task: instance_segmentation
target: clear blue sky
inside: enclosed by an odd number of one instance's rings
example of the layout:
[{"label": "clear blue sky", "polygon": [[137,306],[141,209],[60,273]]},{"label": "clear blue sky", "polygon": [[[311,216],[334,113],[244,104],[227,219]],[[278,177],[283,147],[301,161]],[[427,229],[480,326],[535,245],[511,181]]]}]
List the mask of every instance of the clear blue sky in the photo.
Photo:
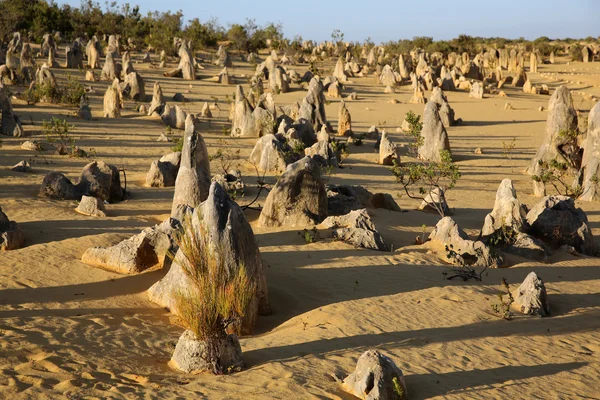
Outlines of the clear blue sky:
[{"label": "clear blue sky", "polygon": [[[261,25],[268,22],[282,23],[286,37],[292,37],[299,33],[304,39],[329,40],[334,29],[340,29],[348,41],[361,41],[369,37],[377,43],[390,40],[409,39],[415,36],[431,36],[436,40],[452,39],[462,33],[474,36],[536,39],[541,36],[554,38],[600,36],[600,0],[506,0],[502,1],[486,0],[424,0],[344,0],[299,0],[295,1],[285,0],[132,0],[128,1],[118,0],[119,4],[129,3],[139,5],[144,15],[149,10],[168,11],[182,10],[186,21],[198,17],[202,22],[214,17],[224,26],[234,23],[242,23],[248,18],[253,18]],[[80,0],[57,0],[58,4],[80,5]],[[100,4],[104,5],[104,0],[100,0]]]}]

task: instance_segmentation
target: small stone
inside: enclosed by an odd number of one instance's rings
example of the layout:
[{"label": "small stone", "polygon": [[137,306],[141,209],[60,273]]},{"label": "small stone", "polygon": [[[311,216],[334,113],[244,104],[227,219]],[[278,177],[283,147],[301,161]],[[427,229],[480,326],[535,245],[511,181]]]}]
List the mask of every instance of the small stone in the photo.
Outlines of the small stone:
[{"label": "small stone", "polygon": [[512,293],[514,300],[512,308],[525,315],[534,315],[542,317],[550,315],[550,308],[547,299],[547,295],[545,285],[541,278],[538,277],[535,272],[531,272],[526,278],[517,290],[513,291]]},{"label": "small stone", "polygon": [[19,172],[28,173],[32,172],[32,169],[30,163],[24,160],[22,160],[13,167],[12,168],[11,170],[15,172]]},{"label": "small stone", "polygon": [[85,215],[97,217],[106,217],[106,212],[103,201],[100,199],[95,197],[83,195],[81,200],[76,210],[79,213]]}]

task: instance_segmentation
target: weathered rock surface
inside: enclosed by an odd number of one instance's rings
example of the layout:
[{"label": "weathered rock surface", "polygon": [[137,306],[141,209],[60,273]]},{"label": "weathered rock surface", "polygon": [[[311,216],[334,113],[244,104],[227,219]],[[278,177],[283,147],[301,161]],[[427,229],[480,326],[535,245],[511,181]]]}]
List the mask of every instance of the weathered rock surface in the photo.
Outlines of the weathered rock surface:
[{"label": "weathered rock surface", "polygon": [[175,185],[176,180],[181,161],[181,152],[173,152],[162,157],[157,161],[153,162],[146,176],[146,184],[151,187],[170,187]]},{"label": "weathered rock surface", "polygon": [[262,96],[259,100],[256,107],[254,109],[245,96],[241,85],[238,85],[236,91],[232,122],[232,130],[231,135],[234,137],[260,137],[264,135],[275,133],[276,116],[273,97],[270,93]]},{"label": "weathered rock surface", "polygon": [[80,198],[81,196],[75,186],[64,174],[57,172],[49,172],[44,178],[40,189],[39,196],[53,198],[51,199],[70,200],[74,200]]},{"label": "weathered rock surface", "polygon": [[362,354],[357,363],[356,369],[342,381],[342,387],[348,392],[360,399],[365,400],[406,400],[408,396],[405,380],[402,372],[391,359],[376,350],[369,350]]},{"label": "weathered rock surface", "polygon": [[493,254],[490,248],[482,242],[470,240],[468,236],[451,217],[446,216],[439,221],[429,237],[430,241],[441,250],[445,251],[446,246],[457,254],[453,259],[448,259],[448,261],[459,264],[483,267],[499,267],[502,263],[502,259],[497,255]]},{"label": "weathered rock surface", "polygon": [[400,163],[400,156],[396,144],[390,140],[388,136],[386,131],[384,130],[381,135],[380,143],[379,148],[379,164],[389,166],[394,165],[394,161]]},{"label": "weathered rock surface", "polygon": [[83,195],[76,209],[78,213],[85,215],[97,217],[106,217],[106,210],[102,200],[98,198],[90,196]]},{"label": "weathered rock surface", "polygon": [[[212,365],[206,361],[208,354],[206,347],[206,343],[197,339],[196,335],[190,330],[186,330],[180,337],[176,346],[170,362],[171,366],[176,369],[186,373],[212,372]],[[224,371],[234,371],[242,369],[244,365],[241,346],[236,335],[232,334],[226,337],[221,347],[221,355],[218,361]]]},{"label": "weathered rock surface", "polygon": [[319,141],[312,146],[305,149],[305,155],[309,156],[315,160],[320,166],[325,167],[332,167],[337,168],[339,165],[339,161],[335,152],[332,145],[327,141]]},{"label": "weathered rock surface", "polygon": [[3,212],[0,206],[0,251],[14,250],[22,247],[24,243],[25,238],[23,233],[20,229],[15,221],[10,221],[7,215]]},{"label": "weathered rock surface", "polygon": [[578,200],[591,201],[600,200],[600,188],[598,184],[597,178],[600,178],[600,101],[592,109],[588,116],[588,125],[581,166],[582,188],[582,194]]},{"label": "weathered rock surface", "polygon": [[377,208],[386,209],[392,211],[401,212],[400,208],[391,195],[386,193],[377,193],[373,194],[362,186],[340,185],[327,185],[328,215],[344,215],[353,210],[358,210],[364,208]]},{"label": "weathered rock surface", "polygon": [[249,161],[255,165],[261,172],[268,172],[272,171],[280,173],[286,170],[287,165],[284,154],[283,144],[272,134],[267,134],[258,139],[249,157]]},{"label": "weathered rock surface", "polygon": [[320,223],[327,215],[327,197],[325,187],[321,179],[320,168],[312,158],[306,157],[289,165],[267,197],[262,211],[258,221],[259,226],[275,227],[280,226],[290,226],[290,227],[311,225]]},{"label": "weathered rock surface", "polygon": [[440,118],[437,104],[434,102],[430,102],[425,105],[423,120],[423,127],[421,133],[423,140],[421,146],[419,146],[418,151],[419,158],[429,161],[441,162],[441,151],[446,150],[450,151],[450,146],[448,136],[443,124]]},{"label": "weathered rock surface", "polygon": [[550,307],[547,298],[546,288],[541,278],[539,278],[535,272],[531,272],[527,276],[519,288],[513,291],[512,293],[514,300],[512,308],[525,315],[534,315],[542,317],[549,316],[550,314]]},{"label": "weathered rock surface", "polygon": [[517,198],[516,191],[511,180],[507,178],[502,181],[496,193],[496,199],[493,210],[485,218],[484,224],[479,239],[488,244],[493,243],[503,251],[509,253],[518,255],[523,257],[542,261],[546,261],[546,252],[544,244],[526,233],[530,229],[526,217],[526,208],[521,204]]},{"label": "weathered rock surface", "polygon": [[364,248],[383,251],[389,251],[389,248],[375,227],[366,209],[352,210],[348,214],[340,216],[329,216],[322,222],[322,226],[328,229],[333,229],[333,237],[341,240],[360,248]]},{"label": "weathered rock surface", "polygon": [[206,145],[202,136],[195,130],[193,115],[188,115],[185,122],[184,142],[181,157],[180,165],[175,184],[175,191],[173,199],[172,212],[175,211],[178,205],[183,204],[195,208],[208,197],[211,179],[209,158]]},{"label": "weathered rock surface", "polygon": [[531,227],[529,231],[530,234],[542,240],[553,248],[558,248],[566,244],[573,247],[580,253],[590,255],[594,255],[594,242],[591,228],[586,215],[580,208],[575,208],[575,204],[572,198],[564,196],[547,196],[532,208],[527,215],[527,221]]},{"label": "weathered rock surface", "polygon": [[149,239],[145,234],[141,233],[123,241],[111,247],[106,248],[96,247],[90,248],[86,250],[82,257],[82,262],[94,266],[118,272],[124,274],[133,274],[138,273],[158,263],[158,259]]},{"label": "weathered rock surface", "polygon": [[119,170],[116,166],[108,164],[103,161],[94,161],[84,166],[77,185],[77,192],[99,198],[107,201],[111,203],[121,201],[124,196],[124,191],[120,183],[120,175]]},{"label": "weathered rock surface", "polygon": [[12,171],[17,172],[27,173],[32,172],[31,164],[27,161],[23,160],[21,161],[11,168]]}]

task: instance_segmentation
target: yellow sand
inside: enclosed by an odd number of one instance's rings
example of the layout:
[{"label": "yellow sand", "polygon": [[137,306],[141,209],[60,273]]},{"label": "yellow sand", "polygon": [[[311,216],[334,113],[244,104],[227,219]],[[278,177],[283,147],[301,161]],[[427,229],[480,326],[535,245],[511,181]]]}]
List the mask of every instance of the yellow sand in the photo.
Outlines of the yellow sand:
[{"label": "yellow sand", "polygon": [[[170,143],[155,142],[164,127],[158,119],[138,115],[135,103],[128,101],[121,119],[102,119],[102,97],[108,83],[91,83],[97,91],[92,97],[93,121],[84,121],[69,117],[74,110],[41,103],[33,107],[14,100],[15,110],[33,137],[40,139],[41,121],[52,116],[67,118],[77,126],[73,135],[83,149],[95,148],[99,159],[126,168],[130,200],[107,206],[109,218],[102,219],[83,216],[74,211],[77,203],[36,197],[44,174],[56,169],[76,181],[81,168],[90,160],[47,155],[48,165],[36,153],[19,148],[24,139],[4,137],[0,157],[0,205],[26,234],[26,248],[0,254],[0,398],[14,399],[105,398],[350,399],[329,374],[347,375],[365,349],[376,348],[392,357],[405,374],[410,398],[555,399],[598,398],[600,391],[600,260],[557,253],[549,264],[521,263],[507,269],[488,270],[481,283],[444,280],[445,265],[435,254],[413,244],[424,223],[429,233],[439,217],[414,210],[418,203],[403,196],[397,200],[406,213],[369,210],[385,240],[396,249],[392,254],[355,249],[348,245],[327,240],[306,245],[296,230],[278,231],[255,228],[258,212],[248,211],[266,266],[273,315],[259,318],[257,335],[241,339],[248,370],[229,376],[189,375],[176,372],[166,366],[182,329],[169,313],[148,301],[145,290],[165,274],[160,270],[127,277],[80,263],[82,253],[93,245],[111,245],[169,216],[173,188],[145,188],[145,175],[152,161],[169,152]],[[455,219],[470,235],[476,235],[493,204],[498,185],[504,177],[512,178],[521,201],[534,206],[530,178],[521,173],[541,143],[547,111],[538,112],[539,106],[547,107],[548,96],[532,95],[507,87],[508,98],[489,96],[482,100],[469,99],[467,92],[446,93],[463,125],[449,128],[451,147],[463,175],[456,188],[447,194]],[[216,98],[222,111],[202,131],[212,155],[218,148],[239,149],[246,158],[256,140],[231,139],[223,134],[223,127],[229,128],[226,95],[231,98],[235,86],[221,86],[210,79],[221,70],[206,63],[200,80],[192,82],[162,77],[162,70],[143,64],[134,64],[146,81],[146,92],[151,95],[153,81],[160,79],[166,98],[190,88],[184,110],[199,112],[203,102]],[[403,136],[395,131],[409,109],[421,114],[424,106],[407,104],[411,88],[405,85],[395,94],[384,94],[375,77],[352,78],[344,93],[358,92],[358,101],[347,101],[356,133],[366,132],[371,125],[383,126],[399,144]],[[508,322],[490,314],[502,276],[515,288],[532,269],[545,280],[553,316],[549,318],[522,317]],[[372,140],[361,147],[352,146],[345,167],[327,178],[332,183],[357,184],[396,195],[401,191],[386,167],[377,164]],[[534,84],[546,83],[552,88],[562,83],[591,95],[600,95],[600,64],[567,63],[563,57],[555,65],[539,65],[539,74],[529,74]],[[595,235],[600,234],[600,204],[576,202],[586,211]],[[235,57],[232,73],[244,85],[254,69]],[[292,92],[275,96],[278,107],[300,100],[306,93],[294,84]],[[33,161],[33,174],[12,173],[9,168],[24,159]],[[512,163],[502,157],[503,142],[517,141]],[[594,103],[575,93],[576,108],[587,113]],[[336,126],[339,99],[326,106],[329,120]],[[241,165],[247,185],[256,182],[249,164]],[[256,193],[253,187],[239,202],[245,205]],[[65,79],[65,69],[56,69],[59,80]],[[69,72],[83,80],[83,70]],[[506,102],[510,102],[515,110],[503,110]],[[213,161],[212,172],[217,173],[220,165]],[[292,67],[302,74],[308,66]],[[472,152],[478,146],[484,151],[480,156]],[[400,104],[388,103],[394,97]]]}]

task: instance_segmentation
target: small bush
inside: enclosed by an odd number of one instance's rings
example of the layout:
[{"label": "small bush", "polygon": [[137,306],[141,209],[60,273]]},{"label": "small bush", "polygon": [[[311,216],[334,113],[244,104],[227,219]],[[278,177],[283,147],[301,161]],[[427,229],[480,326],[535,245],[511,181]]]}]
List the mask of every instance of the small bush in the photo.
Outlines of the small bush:
[{"label": "small bush", "polygon": [[312,230],[305,229],[297,233],[304,239],[304,241],[309,244],[317,242],[319,239],[319,233],[315,226]]},{"label": "small bush", "polygon": [[421,132],[423,125],[421,121],[421,117],[413,112],[412,111],[408,111],[405,116],[405,119],[409,125],[411,129],[406,133],[409,137],[409,144],[408,151],[409,155],[416,158],[418,155],[418,149],[423,143],[423,137],[421,136]]},{"label": "small bush", "polygon": [[[396,178],[396,181],[402,185],[408,197],[423,201],[429,195],[431,195],[431,199],[435,199],[434,192],[439,191],[444,193],[448,190],[454,187],[461,176],[458,165],[455,164],[448,150],[440,150],[441,162],[409,163],[401,164],[395,160],[394,165],[390,170]],[[445,209],[443,196],[439,196],[439,201],[429,203],[434,207],[441,217],[445,217]]]},{"label": "small bush", "polygon": [[72,106],[78,106],[80,102],[81,97],[85,95],[85,87],[69,74],[67,76],[67,81],[65,86],[62,90],[61,97],[61,103],[66,104]]},{"label": "small bush", "polygon": [[[491,305],[492,311],[497,315],[501,317],[506,320],[512,320],[511,306],[514,301],[514,299],[511,293],[510,288],[506,280],[506,278],[502,278],[502,289],[498,291],[497,295],[499,302]],[[504,298],[506,295],[506,299]]]},{"label": "small bush", "polygon": [[76,146],[75,139],[69,135],[69,130],[75,129],[75,125],[69,125],[67,121],[58,118],[52,117],[50,121],[46,120],[43,120],[42,127],[42,133],[46,136],[46,140],[55,146],[60,154],[75,154]]},{"label": "small bush", "polygon": [[81,97],[85,95],[85,87],[81,84],[69,74],[67,77],[66,87],[62,88],[57,84],[53,84],[50,82],[46,82],[42,84],[35,84],[25,91],[23,97],[29,104],[34,104],[41,101],[56,104],[63,104],[71,106],[78,106],[80,102]]}]

